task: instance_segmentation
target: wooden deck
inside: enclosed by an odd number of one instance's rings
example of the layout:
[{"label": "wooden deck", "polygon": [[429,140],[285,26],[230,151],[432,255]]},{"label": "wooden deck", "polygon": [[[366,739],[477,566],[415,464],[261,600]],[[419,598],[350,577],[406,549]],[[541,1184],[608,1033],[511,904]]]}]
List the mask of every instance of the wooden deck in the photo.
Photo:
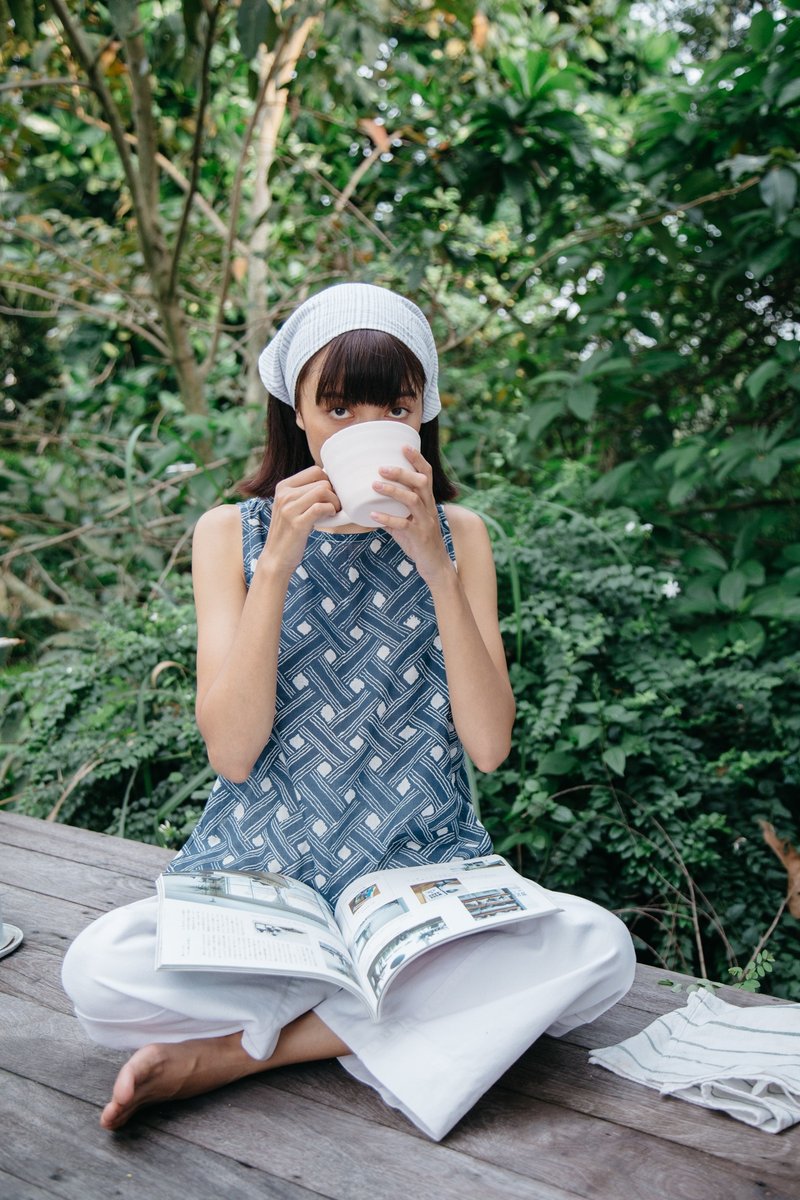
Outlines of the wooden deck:
[{"label": "wooden deck", "polygon": [[[107,1200],[111,1197],[201,1200],[224,1195],[285,1200],[324,1196],[353,1200],[575,1200],[799,1200],[800,1125],[780,1135],[762,1134],[726,1117],[654,1093],[587,1064],[587,1049],[622,1040],[686,999],[656,985],[665,974],[641,966],[629,997],[598,1021],[559,1040],[540,1039],[440,1145],[432,1143],[333,1062],[284,1069],[244,1081],[207,1096],[145,1110],[119,1135],[103,1132],[96,1121],[124,1056],[87,1043],[58,984],[60,963],[69,941],[101,911],[151,893],[152,881],[170,855],[156,848],[9,814],[0,814],[0,883],[6,920],[24,929],[24,945],[0,963],[0,1196],[5,1200]],[[727,989],[721,994],[738,1005],[775,1002]]]}]

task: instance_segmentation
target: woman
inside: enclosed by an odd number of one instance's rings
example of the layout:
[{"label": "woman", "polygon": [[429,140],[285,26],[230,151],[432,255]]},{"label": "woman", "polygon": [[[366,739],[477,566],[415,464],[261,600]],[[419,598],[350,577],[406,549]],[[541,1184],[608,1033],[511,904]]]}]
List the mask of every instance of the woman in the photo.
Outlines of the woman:
[{"label": "woman", "polygon": [[[333,903],[348,882],[371,869],[476,857],[491,852],[490,838],[471,807],[463,752],[484,772],[496,768],[508,753],[515,709],[497,620],[495,575],[488,535],[479,516],[449,503],[455,492],[441,468],[438,446],[438,362],[432,334],[422,311],[402,296],[370,285],[342,284],[322,291],[297,309],[262,354],[259,367],[269,394],[267,450],[261,468],[246,488],[253,499],[206,513],[194,532],[193,569],[198,625],[197,720],[218,778],[197,828],[169,870],[277,870],[311,884]],[[89,1035],[104,1044],[136,1050],[122,1069],[100,1123],[118,1129],[141,1104],[193,1095],[278,1065],[332,1057],[438,1140],[544,1030],[557,1035],[599,1015],[624,995],[633,979],[631,938],[617,917],[580,898],[553,893],[561,910],[541,920],[444,945],[407,968],[375,1025],[350,993],[310,980],[154,971],[155,907],[150,899],[106,915],[77,938],[65,961],[64,984]],[[321,445],[335,432],[363,421],[405,422],[421,433],[421,452],[406,449],[407,467],[383,469],[374,489],[405,504],[408,517],[373,514],[377,529],[318,527],[342,508],[319,460]]]}]

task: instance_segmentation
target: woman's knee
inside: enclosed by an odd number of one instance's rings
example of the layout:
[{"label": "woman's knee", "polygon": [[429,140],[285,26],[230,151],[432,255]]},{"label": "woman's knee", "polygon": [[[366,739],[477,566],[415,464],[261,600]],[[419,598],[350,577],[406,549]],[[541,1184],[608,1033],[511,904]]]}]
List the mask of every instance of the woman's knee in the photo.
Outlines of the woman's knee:
[{"label": "woman's knee", "polygon": [[120,992],[125,990],[125,980],[140,975],[145,968],[136,936],[137,914],[132,913],[130,906],[126,909],[114,910],[97,919],[78,935],[67,951],[62,967],[62,985],[77,1011],[87,1016],[93,1015],[97,1010],[104,1012],[119,999]]},{"label": "woman's knee", "polygon": [[573,918],[582,928],[585,939],[585,952],[593,961],[597,970],[608,976],[614,985],[614,990],[627,991],[633,982],[636,963],[635,953],[630,933],[622,920],[614,913],[589,900],[573,897],[571,911]]}]

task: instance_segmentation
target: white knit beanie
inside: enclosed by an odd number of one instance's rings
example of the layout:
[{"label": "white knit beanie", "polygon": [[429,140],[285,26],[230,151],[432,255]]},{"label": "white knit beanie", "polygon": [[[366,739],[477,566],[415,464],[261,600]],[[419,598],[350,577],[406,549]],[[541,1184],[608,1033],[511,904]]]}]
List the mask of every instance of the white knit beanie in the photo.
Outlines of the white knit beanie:
[{"label": "white knit beanie", "polygon": [[259,373],[268,392],[277,399],[294,407],[297,378],[305,363],[336,336],[357,329],[377,330],[395,336],[413,352],[423,367],[425,376],[422,422],[432,420],[441,409],[438,387],[438,357],[431,329],[422,311],[411,301],[388,289],[369,284],[345,283],[326,288],[300,305],[271,340],[259,356]]}]

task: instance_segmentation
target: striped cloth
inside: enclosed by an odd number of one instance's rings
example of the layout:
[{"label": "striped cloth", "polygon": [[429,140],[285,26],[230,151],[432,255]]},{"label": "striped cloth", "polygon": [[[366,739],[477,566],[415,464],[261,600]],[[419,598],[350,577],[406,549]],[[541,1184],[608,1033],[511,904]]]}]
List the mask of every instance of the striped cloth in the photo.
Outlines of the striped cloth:
[{"label": "striped cloth", "polygon": [[423,367],[425,378],[423,397],[423,423],[433,419],[441,409],[438,387],[438,357],[432,331],[421,309],[410,300],[388,289],[369,284],[347,283],[331,286],[314,295],[297,308],[261,353],[258,363],[260,376],[268,392],[283,403],[294,405],[297,379],[304,364],[319,350],[340,334],[359,329],[370,329],[394,335],[412,351]]},{"label": "striped cloth", "polygon": [[592,1051],[589,1061],[631,1080],[695,1104],[720,1111],[769,1133],[778,1133],[800,1121],[800,1004],[769,1005],[740,1008],[729,1004],[703,988],[690,995],[686,1007],[664,1015],[636,1035],[616,1045]]}]

